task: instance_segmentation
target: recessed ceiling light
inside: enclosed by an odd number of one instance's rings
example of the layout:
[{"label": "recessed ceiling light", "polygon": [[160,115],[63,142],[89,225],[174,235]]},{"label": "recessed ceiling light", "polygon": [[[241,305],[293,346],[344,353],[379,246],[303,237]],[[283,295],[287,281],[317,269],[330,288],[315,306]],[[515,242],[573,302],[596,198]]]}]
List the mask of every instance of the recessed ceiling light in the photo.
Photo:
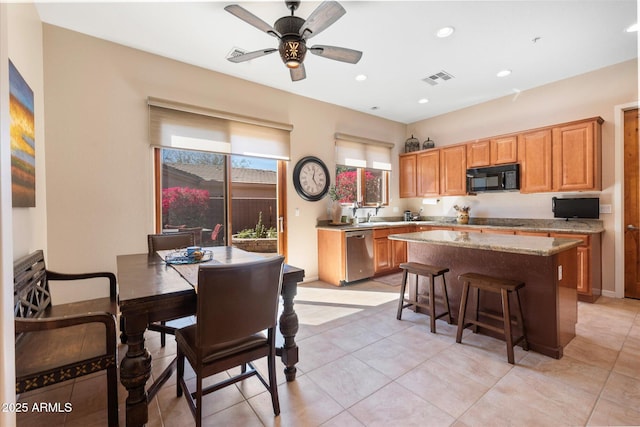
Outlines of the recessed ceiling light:
[{"label": "recessed ceiling light", "polygon": [[502,70],[497,73],[497,77],[505,77],[511,74],[512,72],[511,70],[505,69],[506,70]]},{"label": "recessed ceiling light", "polygon": [[429,102],[430,101],[426,98],[422,98],[418,100],[418,103],[423,104],[425,104]]},{"label": "recessed ceiling light", "polygon": [[356,82],[357,81],[365,81],[367,78],[367,76],[363,74],[360,74],[355,77]]},{"label": "recessed ceiling light", "polygon": [[637,23],[630,25],[626,30],[626,32],[630,32],[628,33],[634,32],[638,32],[638,23]]},{"label": "recessed ceiling light", "polygon": [[440,38],[445,38],[451,36],[454,32],[455,31],[454,27],[448,26],[441,28],[436,32],[436,36]]}]

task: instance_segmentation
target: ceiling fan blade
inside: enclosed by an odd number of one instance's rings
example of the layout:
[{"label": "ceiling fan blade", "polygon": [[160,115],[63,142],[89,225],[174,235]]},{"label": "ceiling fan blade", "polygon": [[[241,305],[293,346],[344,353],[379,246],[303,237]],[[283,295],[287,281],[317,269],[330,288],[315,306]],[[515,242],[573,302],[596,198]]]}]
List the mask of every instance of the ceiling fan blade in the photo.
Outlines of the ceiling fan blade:
[{"label": "ceiling fan blade", "polygon": [[243,62],[264,56],[272,53],[278,50],[274,48],[268,48],[243,54],[227,58],[230,62],[239,63]]},{"label": "ceiling fan blade", "polygon": [[355,64],[360,60],[362,56],[362,52],[356,50],[340,47],[331,46],[323,45],[315,45],[308,49],[308,50],[312,52],[313,54],[330,59],[348,63]]},{"label": "ceiling fan blade", "polygon": [[236,4],[232,4],[225,7],[224,9],[235,16],[260,30],[265,32],[277,38],[280,38],[280,34],[269,24],[242,7]]},{"label": "ceiling fan blade", "polygon": [[314,10],[299,30],[299,34],[303,39],[308,39],[318,34],[335,22],[347,12],[337,1],[324,1]]},{"label": "ceiling fan blade", "polygon": [[305,69],[304,64],[300,64],[297,68],[294,68],[290,69],[291,80],[293,81],[297,81],[302,80],[306,78],[306,73]]}]

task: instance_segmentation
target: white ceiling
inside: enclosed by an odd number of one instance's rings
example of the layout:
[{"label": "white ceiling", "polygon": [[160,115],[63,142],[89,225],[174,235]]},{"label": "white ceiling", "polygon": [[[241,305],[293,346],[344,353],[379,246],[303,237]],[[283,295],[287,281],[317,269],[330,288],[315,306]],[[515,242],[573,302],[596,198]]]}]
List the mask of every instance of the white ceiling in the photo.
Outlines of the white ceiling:
[{"label": "white ceiling", "polygon": [[[225,58],[234,47],[249,51],[277,46],[277,40],[224,11],[224,6],[235,1],[191,2],[170,1],[131,3],[126,1],[103,3],[89,2],[37,3],[41,21],[286,91],[404,123],[410,123],[507,95],[517,96],[517,92],[638,57],[638,33],[626,33],[625,28],[638,21],[636,0],[476,1],[340,1],[347,13],[329,28],[309,41],[309,46],[320,44],[340,46],[363,51],[363,57],[357,65],[343,63],[312,55],[305,59],[307,79],[293,83],[277,53],[239,64],[230,63]],[[237,3],[270,24],[289,13],[283,1],[241,2]],[[421,80],[442,70],[454,75],[453,79],[434,87]],[[320,2],[303,1],[296,15],[306,19]],[[445,40],[435,37],[436,29],[452,25],[457,31]],[[509,77],[498,78],[495,73],[503,69],[513,70]],[[358,73],[369,76],[365,82],[354,81]],[[419,104],[419,98],[427,98],[429,103]]]}]

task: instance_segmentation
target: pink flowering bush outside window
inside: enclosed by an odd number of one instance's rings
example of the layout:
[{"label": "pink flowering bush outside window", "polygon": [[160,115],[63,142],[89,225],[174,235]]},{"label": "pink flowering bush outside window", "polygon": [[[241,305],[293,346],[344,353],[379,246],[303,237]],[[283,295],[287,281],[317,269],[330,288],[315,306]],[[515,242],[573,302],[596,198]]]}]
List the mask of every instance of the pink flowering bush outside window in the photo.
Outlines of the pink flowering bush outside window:
[{"label": "pink flowering bush outside window", "polygon": [[209,193],[207,190],[195,189],[184,187],[170,187],[162,190],[162,217],[164,225],[184,225],[188,227],[194,227],[203,226],[207,218],[209,207]]}]

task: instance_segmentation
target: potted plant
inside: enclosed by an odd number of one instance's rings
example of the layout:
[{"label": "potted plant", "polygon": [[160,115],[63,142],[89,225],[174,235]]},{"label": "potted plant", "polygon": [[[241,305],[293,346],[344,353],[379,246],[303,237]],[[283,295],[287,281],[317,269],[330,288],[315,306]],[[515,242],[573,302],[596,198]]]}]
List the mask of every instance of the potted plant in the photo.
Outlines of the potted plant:
[{"label": "potted plant", "polygon": [[273,253],[277,252],[277,230],[273,227],[267,228],[262,222],[262,213],[260,210],[258,220],[254,228],[243,229],[236,234],[232,235],[232,245],[239,248],[250,252]]},{"label": "potted plant", "polygon": [[457,223],[464,224],[468,224],[469,220],[469,215],[470,207],[468,206],[462,206],[454,205],[453,208],[457,211],[457,215],[456,219]]},{"label": "potted plant", "polygon": [[346,197],[342,188],[332,185],[330,188],[328,193],[331,201],[332,201],[331,210],[331,221],[333,224],[337,224],[341,223],[342,209],[341,203]]}]

